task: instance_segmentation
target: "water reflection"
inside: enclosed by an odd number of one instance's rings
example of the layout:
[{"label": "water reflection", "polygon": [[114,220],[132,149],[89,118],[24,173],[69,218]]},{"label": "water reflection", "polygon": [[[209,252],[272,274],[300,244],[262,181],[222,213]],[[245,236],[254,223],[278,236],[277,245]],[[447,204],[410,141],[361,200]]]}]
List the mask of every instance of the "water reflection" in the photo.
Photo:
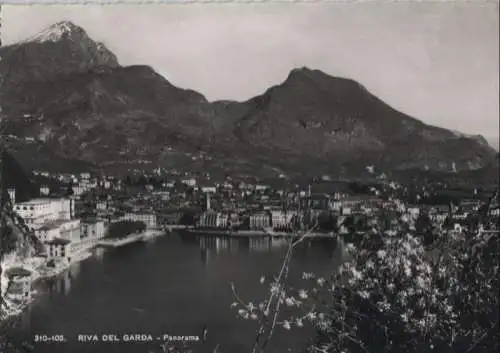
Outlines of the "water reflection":
[{"label": "water reflection", "polygon": [[73,283],[76,281],[81,269],[81,263],[73,263],[68,270],[52,278],[46,280],[47,289],[51,292],[62,293],[60,294],[69,295]]},{"label": "water reflection", "polygon": [[93,252],[94,258],[100,263],[102,263],[104,259],[104,255],[106,251],[104,248],[98,247],[93,250]]},{"label": "water reflection", "polygon": [[[210,255],[219,255],[225,253],[282,253],[289,245],[290,239],[286,238],[270,237],[246,237],[236,238],[216,236],[199,236],[197,239],[202,255],[202,260],[205,264],[209,261]],[[304,256],[317,255],[323,257],[339,257],[343,259],[345,251],[343,244],[338,248],[336,240],[328,239],[309,239],[302,242],[296,249],[296,253],[300,256]]]},{"label": "water reflection", "polygon": [[[38,345],[36,353],[76,352],[109,353],[115,352],[126,353],[148,352],[133,344],[121,346],[79,344],[74,340],[78,334],[89,332],[109,332],[109,327],[118,332],[155,332],[160,329],[167,333],[172,328],[178,329],[180,334],[197,334],[206,323],[210,342],[222,343],[220,351],[229,352],[249,351],[246,338],[255,334],[255,327],[235,320],[235,312],[229,308],[235,297],[228,283],[235,283],[238,290],[248,298],[260,299],[268,287],[258,285],[259,278],[264,275],[269,278],[276,274],[288,244],[288,239],[217,237],[185,235],[177,233],[158,238],[154,247],[139,244],[110,250],[96,249],[92,258],[73,266],[69,270],[50,280],[40,281],[40,295],[31,311],[26,312],[16,334],[22,339],[32,340],[34,332],[61,332],[71,341],[59,350],[54,349],[55,345]],[[331,241],[307,240],[297,248],[297,257],[290,267],[290,281],[299,281],[303,272],[326,273],[331,271],[336,262],[330,259],[343,251]],[[285,347],[298,347],[306,335],[277,331],[272,343],[276,348],[270,346],[270,352],[286,352]]]}]

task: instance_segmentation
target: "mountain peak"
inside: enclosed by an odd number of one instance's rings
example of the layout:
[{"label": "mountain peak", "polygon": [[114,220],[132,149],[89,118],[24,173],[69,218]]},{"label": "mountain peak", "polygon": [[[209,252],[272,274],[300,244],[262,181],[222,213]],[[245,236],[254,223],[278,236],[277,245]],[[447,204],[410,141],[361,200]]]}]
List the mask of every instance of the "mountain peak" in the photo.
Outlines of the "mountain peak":
[{"label": "mountain peak", "polygon": [[291,70],[288,76],[288,79],[298,78],[305,77],[317,76],[321,75],[322,76],[326,75],[326,74],[319,70],[314,70],[309,68],[305,66],[301,66],[303,67],[298,67]]},{"label": "mountain peak", "polygon": [[60,21],[46,28],[36,35],[30,38],[29,41],[42,42],[48,42],[46,41],[55,42],[60,40],[66,36],[71,36],[76,33],[82,34],[86,32],[82,28],[76,25],[70,21]]}]

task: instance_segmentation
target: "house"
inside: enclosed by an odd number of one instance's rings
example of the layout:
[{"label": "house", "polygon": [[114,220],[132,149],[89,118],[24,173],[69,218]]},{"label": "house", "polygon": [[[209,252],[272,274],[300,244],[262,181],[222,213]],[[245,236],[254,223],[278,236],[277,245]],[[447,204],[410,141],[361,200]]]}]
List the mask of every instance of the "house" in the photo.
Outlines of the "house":
[{"label": "house", "polygon": [[194,187],[196,184],[196,179],[192,178],[186,178],[181,181],[182,183],[183,184],[187,186]]},{"label": "house", "polygon": [[268,185],[258,184],[256,185],[255,186],[255,191],[264,191],[270,188]]},{"label": "house", "polygon": [[205,193],[216,193],[217,189],[215,186],[202,186],[201,189],[202,192]]},{"label": "house", "polygon": [[260,213],[256,213],[251,215],[249,220],[250,222],[249,224],[251,229],[259,229],[271,227],[272,218],[270,213],[266,212],[262,212]]},{"label": "house", "polygon": [[418,217],[420,213],[420,207],[416,205],[408,205],[406,209],[406,211],[414,217]]},{"label": "house", "polygon": [[106,229],[105,225],[103,220],[95,219],[88,219],[82,221],[80,225],[81,229],[80,234],[79,248],[82,249],[87,248],[87,249],[97,244],[98,241],[104,237]]},{"label": "house", "polygon": [[223,214],[219,212],[209,211],[202,213],[198,222],[198,226],[200,227],[217,228],[226,228],[228,224],[228,218],[229,218],[227,214]]},{"label": "house", "polygon": [[60,236],[60,232],[58,226],[46,224],[47,225],[43,225],[40,229],[35,230],[35,235],[43,244],[45,241],[49,241]]},{"label": "house", "polygon": [[158,225],[157,220],[156,214],[152,213],[142,212],[136,212],[132,213],[126,213],[121,219],[121,220],[134,221],[138,221],[146,223],[146,227],[152,229],[157,228]]},{"label": "house", "polygon": [[103,211],[107,209],[108,207],[108,205],[106,201],[98,201],[96,204],[96,208],[97,210],[101,210]]},{"label": "house", "polygon": [[14,204],[16,199],[16,192],[15,188],[9,188],[8,191],[9,197],[11,201],[12,204]]},{"label": "house", "polygon": [[50,190],[48,186],[44,185],[40,187],[40,195],[44,196],[48,196],[50,194]]},{"label": "house", "polygon": [[330,207],[330,198],[328,195],[322,194],[314,194],[316,195],[307,196],[300,199],[300,205],[302,209],[323,210],[328,210]]},{"label": "house", "polygon": [[50,260],[60,260],[69,262],[71,259],[71,241],[67,239],[57,238],[44,242],[48,249],[47,254],[47,258]]},{"label": "house", "polygon": [[74,210],[75,204],[73,199],[61,198],[54,199],[48,198],[40,198],[21,203],[14,204],[14,211],[25,220],[27,226],[34,230],[40,227],[48,221],[61,219],[65,220],[69,220],[74,217]]},{"label": "house", "polygon": [[489,213],[490,216],[494,216],[499,217],[500,215],[500,208],[497,204],[497,206],[490,208]]}]

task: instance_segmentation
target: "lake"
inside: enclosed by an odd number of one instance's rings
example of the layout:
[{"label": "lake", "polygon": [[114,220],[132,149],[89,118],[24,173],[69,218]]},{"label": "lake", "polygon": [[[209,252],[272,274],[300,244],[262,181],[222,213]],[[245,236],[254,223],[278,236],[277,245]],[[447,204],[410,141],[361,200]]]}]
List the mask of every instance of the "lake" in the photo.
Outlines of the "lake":
[{"label": "lake", "polygon": [[[244,300],[257,303],[263,299],[268,287],[259,283],[261,276],[272,277],[278,270],[287,245],[280,241],[272,241],[263,238],[235,239],[212,237],[201,237],[173,233],[146,243],[137,243],[114,249],[95,249],[93,257],[73,266],[66,272],[51,280],[45,280],[37,284],[36,300],[20,318],[9,334],[14,341],[26,340],[31,342],[42,335],[63,335],[66,342],[34,342],[35,352],[90,352],[95,353],[106,352],[136,353],[158,351],[165,335],[197,336],[201,338],[206,327],[206,339],[204,343],[194,342],[187,344],[194,352],[212,352],[217,345],[222,353],[248,352],[254,341],[257,323],[238,319],[235,310],[230,307],[235,300],[229,283],[234,283],[240,297]],[[290,267],[290,280],[292,284],[299,280],[303,272],[314,272],[321,275],[329,274],[343,259],[343,249],[327,240],[318,240],[301,246],[297,250]],[[307,329],[289,331],[280,328],[275,334],[269,352],[300,352],[311,332]],[[102,342],[102,335],[143,334],[152,334],[154,343],[124,343]],[[84,335],[88,342],[79,341],[78,335]],[[99,343],[92,340],[94,334],[99,336]]]}]

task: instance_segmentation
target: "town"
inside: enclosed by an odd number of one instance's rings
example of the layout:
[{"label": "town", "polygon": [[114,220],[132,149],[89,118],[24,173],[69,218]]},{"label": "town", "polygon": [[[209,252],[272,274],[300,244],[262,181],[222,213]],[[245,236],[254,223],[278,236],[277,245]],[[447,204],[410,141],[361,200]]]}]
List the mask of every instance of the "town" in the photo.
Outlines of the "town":
[{"label": "town", "polygon": [[396,233],[403,223],[410,231],[422,236],[425,242],[431,242],[448,231],[459,232],[463,229],[498,232],[499,210],[497,189],[483,190],[474,187],[453,189],[441,184],[431,184],[406,186],[390,180],[383,174],[366,183],[320,178],[296,185],[284,177],[268,180],[226,178],[216,182],[207,176],[168,174],[158,170],[153,174],[144,174],[122,178],[85,173],[77,174],[53,174],[37,171],[33,173],[52,181],[52,188],[46,185],[39,185],[39,197],[21,202],[16,202],[16,190],[12,187],[8,191],[13,210],[24,227],[36,237],[38,245],[32,256],[32,263],[22,266],[7,266],[6,274],[12,281],[7,297],[13,302],[22,303],[30,300],[34,271],[45,278],[59,273],[76,261],[80,261],[90,256],[89,250],[97,246],[120,246],[177,230],[201,236],[252,236],[275,237],[295,235],[313,228],[312,237],[340,237],[350,243],[371,230],[389,234]]}]

